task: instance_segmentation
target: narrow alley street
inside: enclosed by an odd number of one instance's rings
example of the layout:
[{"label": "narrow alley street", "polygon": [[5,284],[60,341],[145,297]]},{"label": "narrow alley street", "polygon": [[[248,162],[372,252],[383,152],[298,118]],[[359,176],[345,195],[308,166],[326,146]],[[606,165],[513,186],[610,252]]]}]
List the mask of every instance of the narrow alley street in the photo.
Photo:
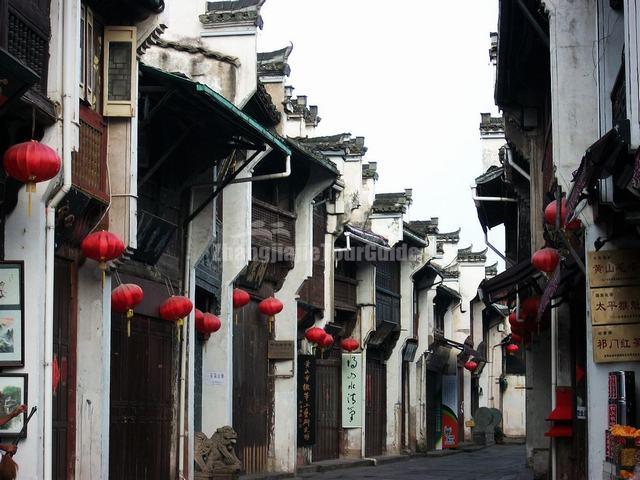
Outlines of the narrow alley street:
[{"label": "narrow alley street", "polygon": [[469,480],[528,480],[533,478],[531,470],[527,469],[525,463],[525,445],[501,445],[471,452],[465,452],[439,457],[427,457],[419,456],[406,461],[391,463],[374,467],[366,467],[332,471],[296,477],[300,479],[321,480],[378,479],[383,480],[401,479],[406,480],[456,480],[460,479]]}]

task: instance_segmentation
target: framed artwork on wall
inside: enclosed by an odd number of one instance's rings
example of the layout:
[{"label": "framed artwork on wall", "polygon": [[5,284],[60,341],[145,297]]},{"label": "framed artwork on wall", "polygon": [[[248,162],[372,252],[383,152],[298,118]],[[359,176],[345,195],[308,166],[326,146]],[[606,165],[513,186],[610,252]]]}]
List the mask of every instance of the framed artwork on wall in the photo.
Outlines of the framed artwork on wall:
[{"label": "framed artwork on wall", "polygon": [[0,261],[0,367],[24,367],[24,301],[23,262],[13,261]]},{"label": "framed artwork on wall", "polygon": [[[0,373],[0,417],[10,414],[18,405],[24,404],[28,404],[28,374],[18,374]],[[22,414],[17,416],[4,425],[0,426],[0,437],[15,437],[20,436],[27,416],[27,411]]]}]

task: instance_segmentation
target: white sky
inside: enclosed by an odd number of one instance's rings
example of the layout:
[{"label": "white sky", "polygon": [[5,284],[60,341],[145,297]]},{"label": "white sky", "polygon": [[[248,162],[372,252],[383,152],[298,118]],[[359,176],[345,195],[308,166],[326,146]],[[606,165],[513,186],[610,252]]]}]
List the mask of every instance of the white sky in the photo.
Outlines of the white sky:
[{"label": "white sky", "polygon": [[[483,248],[484,241],[469,188],[476,176],[482,173],[479,134],[480,112],[497,112],[493,99],[493,73],[489,61],[489,33],[497,29],[497,0],[406,0],[402,1],[358,0],[268,0],[262,9],[265,26],[259,37],[259,52],[279,49],[291,42],[295,45],[289,60],[292,72],[288,82],[295,87],[294,94],[308,95],[310,105],[318,105],[321,122],[317,130],[318,135],[346,132],[365,137],[368,150],[365,161],[377,161],[380,178],[376,192],[390,192],[413,188],[414,202],[409,214],[412,220],[440,217],[440,232],[462,227],[461,247],[473,242],[476,249]],[[500,238],[497,230],[491,237]]]}]

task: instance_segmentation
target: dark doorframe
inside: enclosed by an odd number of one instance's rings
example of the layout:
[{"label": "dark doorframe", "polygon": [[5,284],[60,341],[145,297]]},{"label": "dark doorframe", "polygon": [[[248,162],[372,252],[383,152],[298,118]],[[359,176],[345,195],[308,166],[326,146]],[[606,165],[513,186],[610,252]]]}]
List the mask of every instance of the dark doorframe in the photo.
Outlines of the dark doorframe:
[{"label": "dark doorframe", "polygon": [[312,449],[313,461],[329,460],[339,458],[340,453],[341,423],[341,352],[339,348],[335,347],[321,355],[321,357],[316,359],[316,407],[317,411],[316,442]]},{"label": "dark doorframe", "polygon": [[430,370],[426,370],[426,410],[427,450],[434,450],[442,438],[442,412],[441,408],[442,396],[442,374]]},{"label": "dark doorframe", "polygon": [[365,439],[365,455],[370,456],[378,456],[384,454],[386,443],[386,424],[387,420],[386,409],[386,366],[383,361],[375,357],[380,353],[373,353],[368,350],[366,364],[366,386]]},{"label": "dark doorframe", "polygon": [[54,265],[54,279],[53,352],[54,372],[52,416],[52,478],[56,480],[65,480],[74,478],[75,467],[76,423],[76,388],[77,328],[77,267],[75,263],[61,258],[56,258]]}]

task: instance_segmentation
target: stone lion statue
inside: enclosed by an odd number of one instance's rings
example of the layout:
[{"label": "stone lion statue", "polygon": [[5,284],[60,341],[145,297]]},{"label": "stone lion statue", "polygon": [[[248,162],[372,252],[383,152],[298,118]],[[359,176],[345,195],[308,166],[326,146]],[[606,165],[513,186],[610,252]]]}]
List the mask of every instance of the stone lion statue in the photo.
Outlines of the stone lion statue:
[{"label": "stone lion statue", "polygon": [[195,434],[195,468],[196,472],[201,472],[200,478],[207,478],[207,475],[218,474],[233,474],[238,472],[242,469],[242,464],[236,455],[234,449],[237,439],[237,434],[231,426],[225,426],[218,429],[209,439],[205,433],[199,432]]}]

